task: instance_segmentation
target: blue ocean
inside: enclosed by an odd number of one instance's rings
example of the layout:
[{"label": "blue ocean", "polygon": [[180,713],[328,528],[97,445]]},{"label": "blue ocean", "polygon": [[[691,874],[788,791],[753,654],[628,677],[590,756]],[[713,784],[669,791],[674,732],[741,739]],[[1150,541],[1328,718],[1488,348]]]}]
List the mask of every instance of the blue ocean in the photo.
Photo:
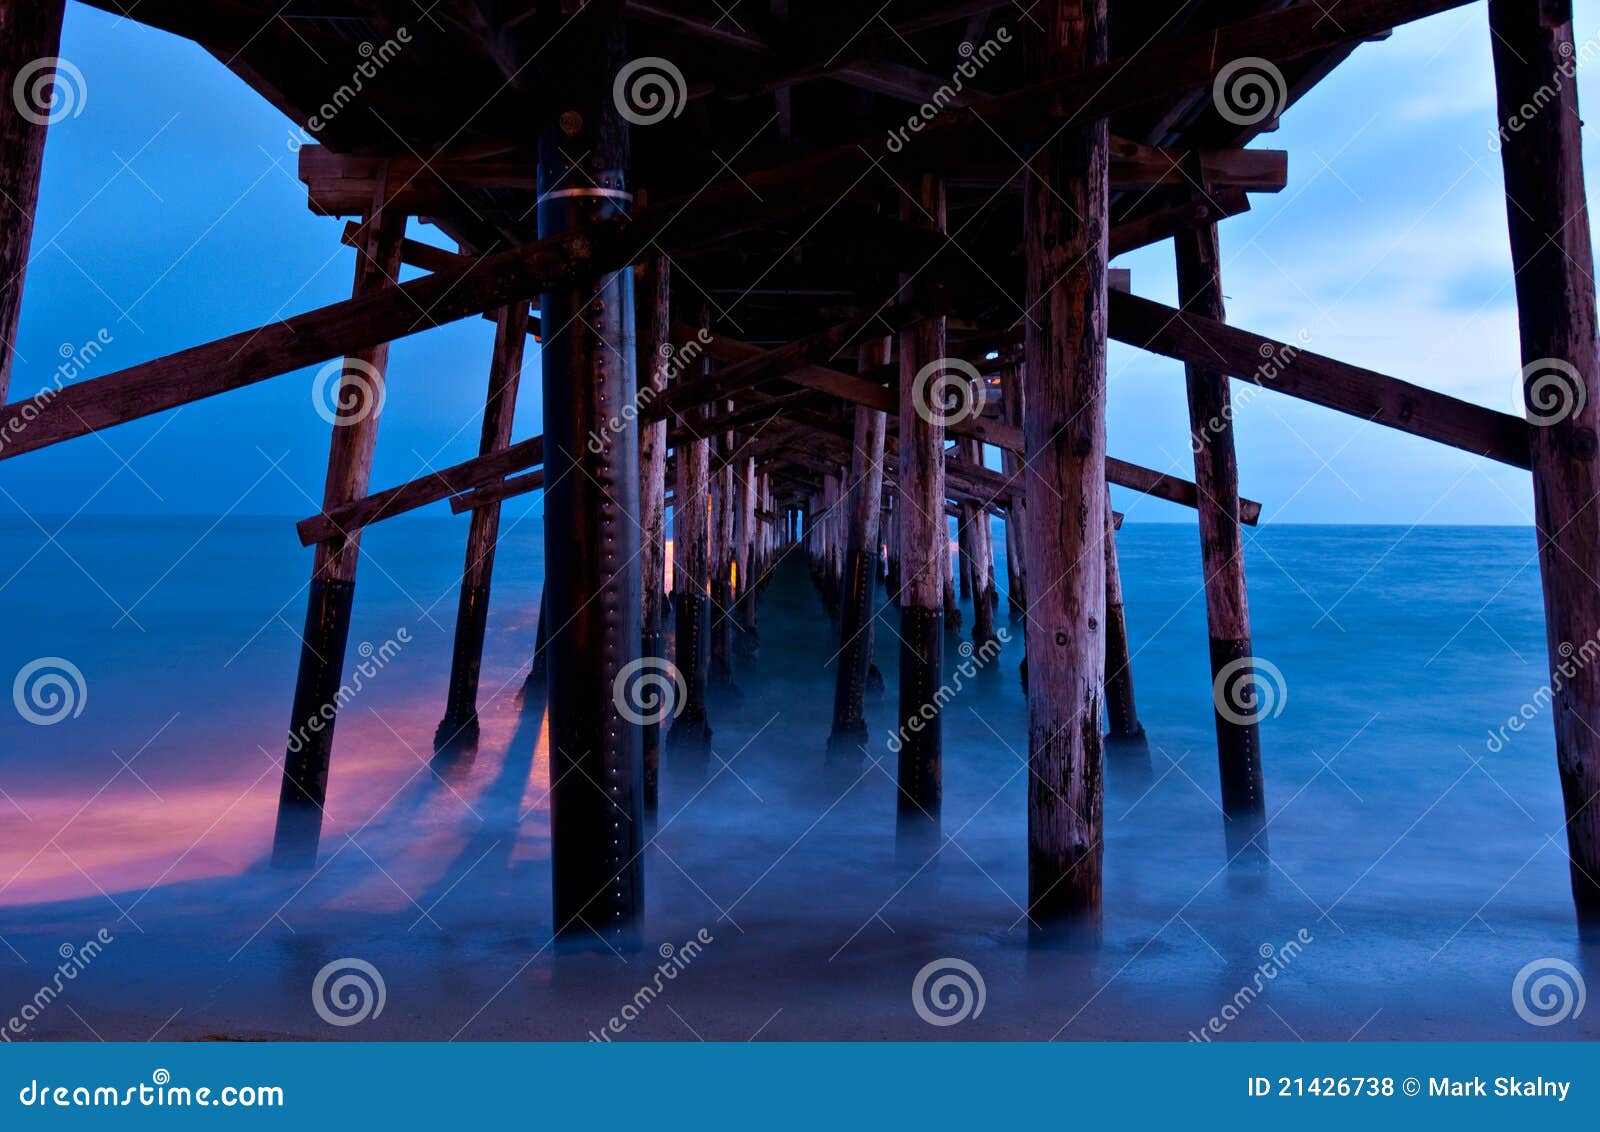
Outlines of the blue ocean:
[{"label": "blue ocean", "polygon": [[[1127,522],[1119,539],[1136,693],[1148,747],[1107,751],[1104,948],[1092,957],[1034,952],[1026,947],[1026,704],[1018,675],[1023,624],[998,615],[1011,640],[945,708],[943,843],[922,862],[897,858],[894,841],[895,611],[881,610],[875,652],[890,697],[867,704],[874,747],[848,790],[830,789],[822,774],[838,641],[797,548],[777,566],[759,609],[759,656],[735,669],[736,691],[712,701],[713,771],[698,785],[667,782],[646,862],[650,918],[642,954],[556,952],[550,945],[547,767],[540,692],[524,693],[541,589],[544,529],[537,514],[504,520],[484,661],[481,748],[474,762],[441,771],[430,758],[448,673],[465,523],[437,517],[400,519],[366,532],[349,656],[354,696],[338,719],[321,862],[313,876],[286,877],[266,867],[311,563],[287,519],[75,516],[0,519],[5,663],[15,705],[0,715],[0,1009],[29,1000],[60,957],[106,936],[64,993],[16,1038],[191,1037],[766,1039],[915,1037],[1199,1040],[1598,1037],[1600,1022],[1580,997],[1529,1006],[1533,978],[1595,970],[1576,942],[1552,733],[1542,692],[1548,680],[1534,533],[1526,528],[1266,526],[1246,538],[1255,653],[1274,669],[1271,710],[1262,727],[1271,856],[1265,864],[1229,867],[1222,834],[1198,537],[1191,525]],[[328,1028],[307,992],[327,964],[355,957],[382,974],[387,1008],[350,1030]],[[958,1026],[929,1026],[911,992],[928,965],[958,960],[976,974],[983,998]],[[700,942],[650,1008],[607,1028],[687,940]],[[962,636],[950,635],[947,671],[963,659]]]}]

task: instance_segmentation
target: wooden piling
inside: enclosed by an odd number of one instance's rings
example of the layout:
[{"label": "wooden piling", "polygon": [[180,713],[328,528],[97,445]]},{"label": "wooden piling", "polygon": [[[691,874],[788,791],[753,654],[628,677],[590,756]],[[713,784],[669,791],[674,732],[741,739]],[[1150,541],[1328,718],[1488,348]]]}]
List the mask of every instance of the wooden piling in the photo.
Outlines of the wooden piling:
[{"label": "wooden piling", "polygon": [[962,625],[963,618],[955,582],[955,567],[960,556],[959,543],[950,539],[949,523],[945,521],[942,525],[943,541],[943,584],[942,591],[944,614],[944,624],[947,631],[958,635]]},{"label": "wooden piling", "polygon": [[[973,577],[975,573],[975,556],[972,533],[972,503],[962,502],[957,509],[958,519],[956,545],[956,588],[958,599],[965,602],[973,597]],[[957,449],[963,448],[958,442]]]},{"label": "wooden piling", "polygon": [[[50,108],[48,70],[40,70],[41,64],[58,56],[65,0],[0,0],[0,405],[6,404],[35,215]],[[70,89],[61,92],[70,108],[85,92]]]},{"label": "wooden piling", "polygon": [[891,495],[885,516],[883,530],[885,534],[887,557],[885,576],[885,590],[890,599],[897,602],[902,585],[903,572],[901,558],[900,513],[895,497]]},{"label": "wooden piling", "polygon": [[738,504],[736,469],[727,460],[733,449],[733,433],[722,433],[717,446],[723,462],[714,477],[711,546],[710,614],[711,624],[709,687],[719,692],[728,692],[733,687],[732,648],[734,631],[733,568],[735,559],[734,542]]},{"label": "wooden piling", "polygon": [[1565,829],[1579,933],[1586,941],[1600,941],[1600,707],[1600,666],[1577,664],[1571,655],[1594,638],[1600,623],[1600,515],[1600,467],[1596,467],[1600,428],[1600,384],[1593,254],[1584,180],[1571,2],[1490,0],[1489,7],[1508,218],[1519,313],[1523,382],[1531,428],[1532,471],[1551,681],[1557,759],[1566,813]]},{"label": "wooden piling", "polygon": [[[477,699],[500,514],[499,501],[472,510],[459,598],[446,710],[434,736],[435,754],[468,755],[476,752],[479,735]],[[480,456],[506,449],[510,441],[527,333],[528,303],[518,301],[499,310],[479,450]]]},{"label": "wooden piling", "polygon": [[1106,623],[1105,644],[1105,666],[1106,710],[1110,740],[1122,742],[1137,742],[1145,736],[1137,715],[1118,554],[1116,524],[1108,492],[1105,503],[1105,534],[1104,538]]},{"label": "wooden piling", "polygon": [[753,662],[759,652],[759,639],[757,625],[757,587],[760,569],[759,561],[761,532],[765,525],[758,520],[761,487],[754,458],[745,458],[736,475],[739,502],[737,532],[734,625],[734,655],[743,665]]},{"label": "wooden piling", "polygon": [[[875,579],[883,483],[886,413],[858,405],[854,410],[852,461],[843,517],[847,529],[840,624],[840,647],[837,655],[833,723],[827,746],[828,761],[837,768],[853,768],[859,765],[868,740],[864,711],[864,694],[872,659]],[[859,352],[862,373],[889,364],[891,343],[886,337],[863,345]]]},{"label": "wooden piling", "polygon": [[[930,398],[935,381],[917,378],[925,367],[943,367],[946,354],[945,319],[936,317],[901,332],[898,418],[899,432],[897,500],[902,574],[898,704],[891,750],[898,750],[897,830],[903,845],[918,846],[937,842],[942,804],[942,698],[938,695],[943,673],[944,597],[949,566],[949,538],[945,515],[944,418]],[[901,216],[904,221],[943,232],[946,224],[945,185],[936,177],[923,175],[911,189],[911,198],[902,201]]]},{"label": "wooden piling", "polygon": [[837,620],[840,616],[840,594],[842,583],[842,562],[837,552],[839,516],[843,503],[842,476],[830,473],[823,476],[823,488],[820,502],[821,512],[817,520],[819,551],[820,588],[824,606],[830,618]]},{"label": "wooden piling", "polygon": [[[1028,910],[1032,937],[1039,942],[1098,945],[1101,913],[1103,788],[1101,718],[1104,601],[1105,409],[1108,178],[1107,127],[1103,118],[1065,124],[1032,159],[1024,185],[1024,250],[1026,263],[1025,436],[1029,563],[1036,585],[1029,634]],[[1079,72],[1107,59],[1106,0],[1047,0],[1035,11],[1045,30],[1027,36],[1025,67],[1030,81]]]},{"label": "wooden piling", "polygon": [[[1020,492],[1007,508],[1004,522],[1008,582],[1007,601],[1010,620],[1015,621],[1024,619],[1027,609],[1027,578],[1024,533],[1026,526],[1026,501]],[[1002,368],[1003,417],[1007,423],[1020,430],[1023,422],[1023,411],[1020,366],[1013,364]],[[1002,447],[1002,470],[1007,479],[1018,482],[1023,479],[1020,458],[1009,449]]]},{"label": "wooden piling", "polygon": [[[317,857],[335,722],[337,717],[361,538],[359,530],[316,544],[274,836],[273,865],[285,868],[309,869]],[[366,495],[383,398],[389,348],[386,343],[344,358],[332,404],[336,407],[324,491],[323,512]],[[352,293],[357,298],[392,286],[398,277],[406,221],[404,214],[383,207],[381,185],[378,198],[361,234]]]},{"label": "wooden piling", "polygon": [[[632,272],[626,268],[572,281],[540,295],[545,438],[545,563],[551,627],[548,640],[549,678],[550,819],[555,933],[580,943],[595,935],[617,950],[636,946],[644,907],[642,733],[628,680],[638,678],[642,635],[638,424],[623,407],[637,407]],[[612,79],[627,60],[621,0],[596,0],[568,17],[552,11],[535,20],[562,45],[546,63],[546,110],[537,127],[539,237],[583,236],[631,209],[627,183],[628,131],[612,92]]]},{"label": "wooden piling", "polygon": [[[675,613],[674,666],[684,689],[682,712],[673,720],[666,741],[666,751],[683,759],[683,769],[702,774],[709,758],[711,731],[705,707],[710,665],[710,608],[708,602],[710,538],[708,499],[710,487],[710,447],[702,410],[692,409],[680,415],[678,426],[694,438],[677,448],[674,499],[673,597]],[[697,368],[702,378],[710,374],[710,358],[702,357]],[[679,374],[680,384],[691,378],[689,374]],[[702,312],[702,327],[707,324],[707,312]]]},{"label": "wooden piling", "polygon": [[[1239,491],[1228,374],[1205,365],[1187,364],[1186,378],[1207,615],[1214,715],[1228,859],[1247,862],[1267,851],[1265,790],[1258,720],[1241,695],[1256,679],[1245,578],[1239,506]],[[1183,309],[1221,323],[1226,318],[1220,274],[1220,248],[1215,224],[1180,231],[1175,238],[1179,302]]]},{"label": "wooden piling", "polygon": [[[666,579],[665,574],[665,480],[667,449],[667,420],[663,418],[640,424],[641,626],[641,657],[665,662]],[[670,262],[659,256],[638,268],[636,372],[642,401],[648,388],[653,399],[665,392],[671,351]],[[647,716],[642,728],[642,753],[645,814],[649,817],[657,812],[663,721]]]},{"label": "wooden piling", "polygon": [[[962,523],[970,548],[972,597],[974,608],[974,618],[971,641],[975,649],[996,640],[995,623],[996,599],[991,527],[988,509],[980,502],[968,501],[961,504]],[[958,443],[962,461],[973,467],[982,468],[982,442],[970,437],[963,437]]]}]

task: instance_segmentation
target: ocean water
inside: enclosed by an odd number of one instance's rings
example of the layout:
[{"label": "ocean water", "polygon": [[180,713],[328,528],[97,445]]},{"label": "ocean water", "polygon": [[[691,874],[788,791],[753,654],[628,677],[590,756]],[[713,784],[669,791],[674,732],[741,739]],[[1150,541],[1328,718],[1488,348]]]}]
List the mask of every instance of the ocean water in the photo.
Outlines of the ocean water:
[{"label": "ocean water", "polygon": [[[1026,706],[1017,673],[1021,624],[1000,657],[965,684],[946,710],[944,844],[921,861],[896,859],[894,837],[895,612],[881,611],[875,654],[891,697],[867,705],[874,740],[850,789],[830,789],[822,774],[838,639],[796,553],[779,567],[759,609],[760,656],[735,672],[738,694],[713,700],[714,770],[706,782],[667,781],[647,857],[648,945],[640,955],[562,953],[550,948],[547,765],[541,697],[520,695],[535,632],[543,550],[540,519],[507,520],[499,554],[483,673],[482,744],[476,761],[441,775],[428,759],[445,689],[465,524],[449,518],[400,519],[366,533],[350,659],[373,655],[337,728],[321,862],[310,878],[266,868],[310,562],[287,519],[16,517],[0,520],[5,675],[65,671],[64,700],[21,700],[0,713],[0,1032],[72,949],[106,937],[59,997],[12,1038],[251,1036],[466,1038],[1190,1038],[1596,1037],[1600,1011],[1533,1010],[1512,991],[1525,967],[1593,982],[1595,958],[1575,942],[1553,738],[1538,695],[1547,680],[1534,536],[1530,529],[1271,526],[1251,534],[1247,555],[1256,654],[1276,668],[1274,714],[1262,725],[1271,853],[1267,866],[1228,868],[1220,817],[1198,541],[1192,526],[1129,523],[1119,535],[1135,683],[1148,749],[1107,753],[1104,948],[1091,957],[1029,951],[1025,913]],[[385,1007],[355,1026],[330,1026],[313,1001],[318,972],[356,958],[380,974]],[[915,999],[919,971],[958,961],[971,996],[959,1025],[930,1025]],[[618,1014],[648,984],[647,1006]]]}]

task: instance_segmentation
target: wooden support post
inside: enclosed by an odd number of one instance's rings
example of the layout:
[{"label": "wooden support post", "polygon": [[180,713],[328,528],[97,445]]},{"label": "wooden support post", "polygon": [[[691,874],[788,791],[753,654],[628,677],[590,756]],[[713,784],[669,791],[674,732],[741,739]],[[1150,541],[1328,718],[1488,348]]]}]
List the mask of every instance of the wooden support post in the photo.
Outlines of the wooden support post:
[{"label": "wooden support post", "polygon": [[765,525],[757,520],[761,487],[755,468],[755,459],[747,457],[736,471],[739,497],[739,515],[737,544],[736,613],[734,652],[743,664],[753,662],[758,652],[757,611],[757,586],[760,573],[760,554],[761,538]]},{"label": "wooden support post", "polygon": [[[1255,860],[1266,852],[1264,779],[1257,714],[1242,707],[1241,691],[1257,680],[1250,627],[1240,524],[1238,481],[1228,375],[1202,364],[1187,364],[1186,375],[1209,638],[1213,699],[1226,843],[1230,860]],[[1213,224],[1178,232],[1175,241],[1180,307],[1220,323],[1225,319],[1217,230]]]},{"label": "wooden support post", "polygon": [[[972,595],[974,607],[972,642],[975,649],[996,640],[995,625],[996,600],[991,527],[987,508],[978,502],[968,501],[961,504],[962,523],[970,550]],[[963,462],[975,468],[982,468],[982,442],[965,436],[958,443]]]},{"label": "wooden support post", "polygon": [[[887,420],[884,412],[858,405],[854,410],[854,430],[847,498],[842,507],[846,529],[840,632],[832,726],[827,746],[828,762],[837,771],[858,771],[868,739],[864,713],[864,699],[868,674],[873,662],[874,589],[883,483],[883,461]],[[889,364],[891,341],[885,337],[862,345],[859,352],[862,373]]]},{"label": "wooden support post", "polygon": [[[1024,535],[1026,524],[1026,503],[1023,493],[1018,493],[1006,510],[1004,525],[1006,545],[1009,617],[1014,621],[1024,618],[1027,610],[1027,577]],[[1013,363],[1002,369],[1003,416],[1007,423],[1020,430],[1023,418],[1021,367]],[[1002,447],[1002,470],[1007,478],[1017,482],[1022,480],[1021,458],[1009,449]]]},{"label": "wooden support post", "polygon": [[889,505],[885,515],[884,523],[885,539],[887,547],[887,565],[885,575],[885,589],[890,599],[897,602],[901,590],[903,576],[901,554],[901,511],[897,496],[891,496],[888,501]]},{"label": "wooden support post", "polygon": [[943,598],[945,627],[948,632],[958,635],[963,621],[955,580],[955,569],[960,556],[959,539],[952,543],[948,523],[943,528],[944,540],[942,544],[944,548],[943,569]]},{"label": "wooden support post", "polygon": [[[637,946],[644,906],[642,854],[644,841],[641,713],[642,657],[638,424],[622,408],[637,405],[633,273],[625,268],[577,278],[540,295],[545,442],[545,562],[550,623],[548,642],[550,789],[554,927],[557,937],[581,943],[592,934],[618,950]],[[539,237],[587,236],[631,207],[627,184],[628,131],[612,93],[612,79],[628,58],[620,0],[595,0],[569,17],[549,12],[543,29],[562,44],[547,62],[547,112],[537,123]]]},{"label": "wooden support post", "polygon": [[1580,937],[1600,942],[1600,730],[1600,666],[1577,664],[1569,656],[1600,630],[1600,505],[1600,468],[1597,464],[1597,433],[1600,429],[1600,382],[1593,255],[1583,173],[1581,127],[1575,71],[1578,61],[1570,0],[1489,0],[1509,227],[1519,312],[1524,389],[1531,422],[1532,471],[1551,678],[1557,759],[1564,800],[1570,871]]},{"label": "wooden support post", "polygon": [[[665,663],[666,578],[665,573],[665,482],[667,447],[667,422],[664,418],[640,424],[642,657]],[[666,257],[658,257],[639,268],[640,293],[637,306],[637,370],[642,398],[646,386],[659,398],[666,388],[670,349],[670,265]],[[643,726],[642,751],[645,814],[649,817],[657,813],[659,793],[659,773],[663,721],[647,716]]]},{"label": "wooden support post", "polygon": [[[946,365],[945,319],[935,318],[902,332],[900,340],[898,485],[896,496],[900,517],[902,574],[898,706],[891,749],[898,752],[897,829],[900,843],[915,850],[937,843],[942,803],[942,727],[940,690],[943,670],[944,596],[949,566],[948,531],[945,515],[944,416],[937,411],[928,391],[938,383],[922,371],[935,372]],[[901,207],[902,219],[943,232],[946,225],[946,201],[943,181],[923,175]]]},{"label": "wooden support post", "polygon": [[1143,739],[1144,730],[1138,719],[1136,708],[1118,555],[1116,525],[1108,490],[1105,505],[1105,530],[1104,541],[1106,622],[1105,645],[1105,668],[1106,710],[1111,741],[1136,742]]},{"label": "wooden support post", "polygon": [[[679,418],[679,426],[695,438],[676,448],[676,475],[674,507],[673,591],[675,608],[674,665],[684,688],[683,707],[667,734],[667,750],[683,759],[683,768],[702,776],[709,761],[711,732],[705,707],[710,665],[710,610],[708,600],[710,538],[708,500],[710,485],[709,440],[704,431],[704,410],[689,409]],[[710,358],[702,357],[699,368],[701,378],[710,374]],[[689,373],[680,373],[677,379],[680,384],[693,379]]]},{"label": "wooden support post", "polygon": [[[733,433],[724,431],[719,438],[719,454],[725,461],[716,473],[712,512],[710,613],[712,625],[710,648],[710,689],[719,694],[736,696],[732,672],[732,645],[734,633],[733,566],[737,514],[739,507],[736,470],[726,459],[733,450]],[[724,408],[731,409],[733,404],[729,401]]]},{"label": "wooden support post", "polygon": [[[0,406],[6,403],[37,201],[43,154],[52,105],[50,98],[53,68],[45,65],[57,58],[65,0],[0,0]],[[64,87],[59,92],[67,109],[77,104],[84,92]]]},{"label": "wooden support post", "polygon": [[[1097,947],[1100,935],[1103,801],[1101,706],[1103,678],[1105,451],[1106,277],[1108,197],[1107,130],[1105,119],[1088,119],[1061,129],[1032,159],[1024,190],[1024,245],[1026,268],[1025,400],[1026,495],[1033,501],[1026,540],[1035,586],[1028,643],[1029,763],[1028,836],[1030,928],[1034,940]],[[1028,38],[1025,66],[1030,80],[1081,72],[1106,60],[1106,0],[1046,0],[1038,13],[1045,30]]]},{"label": "wooden support post", "polygon": [[[360,531],[316,544],[274,839],[273,865],[304,870],[316,863],[336,715],[338,709],[359,552]],[[345,358],[340,373],[324,496],[324,511],[366,496],[386,377],[388,345],[382,344]],[[392,286],[400,268],[399,251],[405,228],[405,215],[384,210],[380,197],[366,223],[363,244],[358,251],[353,291],[355,298]]]},{"label": "wooden support post", "polygon": [[838,519],[842,505],[841,476],[829,473],[824,476],[819,521],[820,587],[825,608],[831,620],[840,617],[840,593],[842,572],[836,551]]},{"label": "wooden support post", "polygon": [[[435,731],[434,748],[436,754],[474,755],[478,744],[477,698],[501,505],[493,501],[471,513],[455,631],[452,664],[445,715]],[[480,444],[480,456],[505,449],[510,441],[527,333],[528,305],[520,301],[499,310]]]},{"label": "wooden support post", "polygon": [[547,699],[548,689],[548,667],[547,650],[549,627],[547,594],[542,588],[536,628],[534,653],[529,674],[524,684],[523,695],[525,699],[530,693],[536,695],[541,703]]},{"label": "wooden support post", "polygon": [[[968,509],[970,504],[963,503],[958,508],[958,516],[956,546],[956,587],[959,600],[964,601],[971,600],[973,593],[973,577],[975,573],[975,555]],[[962,447],[958,444],[958,450]]]}]

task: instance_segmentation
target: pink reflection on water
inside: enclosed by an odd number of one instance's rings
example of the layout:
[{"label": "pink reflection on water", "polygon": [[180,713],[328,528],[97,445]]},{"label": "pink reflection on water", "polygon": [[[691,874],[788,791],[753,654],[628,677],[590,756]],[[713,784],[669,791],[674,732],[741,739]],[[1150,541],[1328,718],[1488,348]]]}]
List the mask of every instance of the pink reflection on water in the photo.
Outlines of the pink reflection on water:
[{"label": "pink reflection on water", "polygon": [[[272,884],[284,878],[266,877],[280,785],[281,735],[251,726],[248,739],[173,729],[128,764],[58,772],[42,761],[11,777],[0,803],[0,906],[19,907],[107,896],[132,917],[151,891],[222,878],[239,878],[238,892],[261,887],[243,883],[248,874]],[[429,755],[440,702],[436,687],[391,687],[371,704],[353,703],[340,715],[334,746],[316,894],[324,906],[379,911],[405,910],[456,866],[461,853],[491,830],[505,845],[509,863],[548,857],[548,731],[543,709],[523,715],[515,672],[485,673],[479,753],[474,760],[435,772]],[[269,733],[277,751],[265,747]]]}]

